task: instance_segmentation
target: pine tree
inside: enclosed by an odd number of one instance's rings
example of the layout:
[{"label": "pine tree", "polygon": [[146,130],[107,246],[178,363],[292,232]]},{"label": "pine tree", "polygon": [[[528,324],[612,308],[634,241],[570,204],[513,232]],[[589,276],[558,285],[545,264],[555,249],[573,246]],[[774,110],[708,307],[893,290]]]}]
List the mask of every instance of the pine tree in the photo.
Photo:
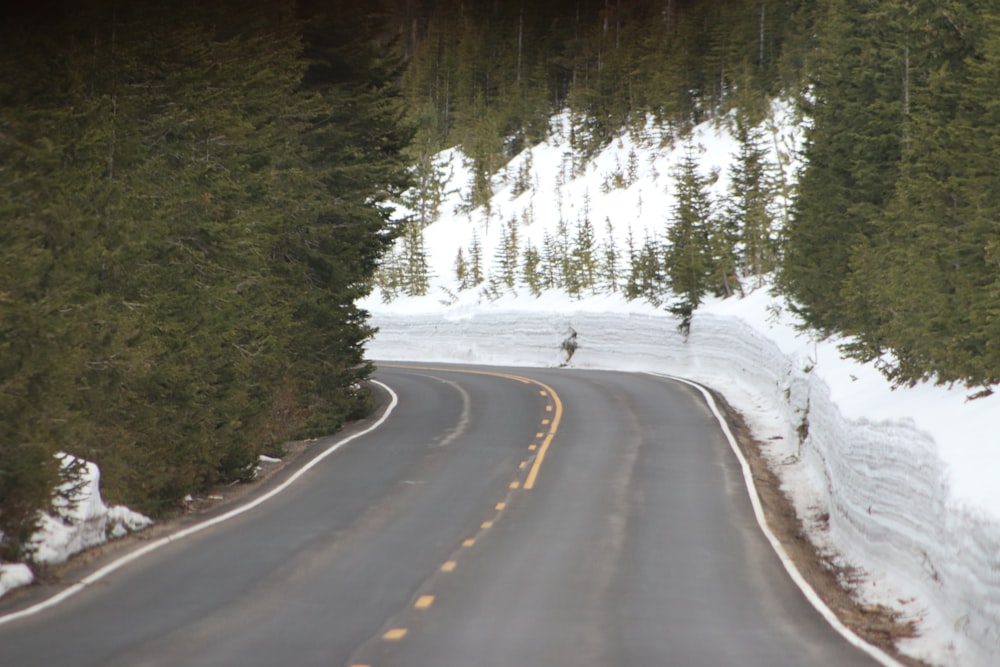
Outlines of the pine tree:
[{"label": "pine tree", "polygon": [[559,218],[555,234],[552,238],[552,244],[545,257],[552,262],[556,271],[556,280],[557,286],[565,290],[567,294],[575,297],[579,295],[582,289],[581,281],[577,266],[573,259],[573,240],[570,236],[569,226],[565,219]]},{"label": "pine tree", "polygon": [[574,277],[574,285],[578,286],[578,291],[589,290],[593,291],[597,284],[598,266],[597,249],[595,243],[595,236],[592,224],[589,217],[588,206],[578,222],[570,254],[572,270]]},{"label": "pine tree", "polygon": [[993,268],[986,249],[997,237],[991,221],[998,209],[991,193],[997,185],[987,165],[997,157],[981,99],[975,96],[968,66],[986,63],[985,54],[973,54],[977,44],[966,36],[973,34],[972,24],[982,24],[984,18],[963,10],[944,14],[927,7],[924,15],[900,12],[908,41],[907,121],[903,125],[904,149],[893,199],[885,207],[872,238],[855,248],[853,271],[844,291],[848,306],[861,315],[848,331],[856,336],[849,350],[865,360],[892,350],[891,361],[883,359],[880,366],[894,382],[911,383],[932,377],[940,381],[990,384],[997,380],[998,372],[986,361],[991,342],[990,319]]},{"label": "pine tree", "polygon": [[458,290],[463,291],[468,289],[472,286],[469,267],[464,256],[463,248],[459,246],[454,265],[454,272]]},{"label": "pine tree", "polygon": [[813,119],[804,151],[807,167],[801,175],[794,214],[786,231],[785,250],[780,278],[783,290],[791,297],[809,324],[823,331],[855,329],[871,316],[848,307],[842,293],[851,272],[852,250],[867,243],[876,232],[877,218],[892,196],[898,176],[903,143],[905,41],[898,26],[878,15],[878,7],[862,0],[829,0],[817,23],[823,27],[812,78],[812,102],[806,111]]},{"label": "pine tree", "polygon": [[[379,259],[394,239],[384,202],[408,186],[402,151],[411,133],[398,123],[400,111],[390,50],[375,42],[376,25],[336,2],[335,21],[267,3],[214,2],[176,7],[97,1],[40,13],[34,31],[8,25],[0,42],[0,59],[31,62],[30,69],[0,67],[0,98],[5,118],[3,166],[14,187],[2,205],[6,219],[26,223],[3,228],[0,248],[22,279],[3,282],[0,390],[14,399],[0,403],[5,442],[22,443],[4,453],[3,467],[46,461],[56,446],[100,463],[107,499],[154,513],[167,510],[186,493],[250,476],[261,449],[311,429],[327,432],[369,408],[369,398],[356,387],[371,369],[363,360],[363,343],[373,332],[354,303],[370,289]],[[40,465],[37,488],[52,482],[52,466]]]},{"label": "pine tree", "polygon": [[564,280],[562,270],[562,260],[558,240],[546,229],[543,236],[543,243],[541,256],[542,282],[544,289],[564,288]]},{"label": "pine tree", "polygon": [[474,229],[469,252],[468,275],[471,288],[481,285],[484,281],[483,250],[477,233]]},{"label": "pine tree", "polygon": [[402,239],[402,253],[404,280],[404,293],[408,296],[423,296],[427,294],[430,286],[430,273],[423,232],[417,220],[406,223],[406,230]]},{"label": "pine tree", "polygon": [[499,272],[497,278],[500,283],[512,291],[517,284],[518,266],[520,256],[519,251],[518,226],[516,218],[511,218],[502,228],[500,245],[498,246],[494,260],[494,264]]},{"label": "pine tree", "polygon": [[713,242],[711,230],[713,211],[709,193],[710,179],[699,173],[696,153],[693,146],[689,144],[683,158],[674,175],[676,189],[675,202],[667,235],[668,244],[665,255],[666,271],[671,289],[679,300],[679,307],[688,318],[702,301],[709,288],[711,274],[719,268],[712,260]]},{"label": "pine tree", "polygon": [[666,287],[666,268],[664,264],[664,250],[659,240],[647,232],[642,247],[632,255],[629,278],[626,288],[626,297],[630,300],[642,298],[657,307],[662,304]]},{"label": "pine tree", "polygon": [[606,223],[605,238],[600,250],[601,255],[599,268],[604,290],[612,293],[617,293],[619,289],[619,252],[614,237],[614,233],[613,226],[609,218],[606,217]]},{"label": "pine tree", "polygon": [[523,253],[522,268],[522,283],[528,287],[531,294],[535,296],[540,296],[545,287],[545,277],[541,271],[542,258],[538,251],[533,246],[529,241],[526,245]]},{"label": "pine tree", "polygon": [[773,210],[775,197],[772,171],[762,141],[761,130],[750,125],[744,117],[738,116],[736,122],[736,137],[739,143],[739,149],[730,168],[730,183],[725,204],[724,222],[727,233],[737,237],[740,249],[739,267],[744,274],[755,276],[759,284],[764,275],[773,271],[777,265],[778,250],[773,227]]}]

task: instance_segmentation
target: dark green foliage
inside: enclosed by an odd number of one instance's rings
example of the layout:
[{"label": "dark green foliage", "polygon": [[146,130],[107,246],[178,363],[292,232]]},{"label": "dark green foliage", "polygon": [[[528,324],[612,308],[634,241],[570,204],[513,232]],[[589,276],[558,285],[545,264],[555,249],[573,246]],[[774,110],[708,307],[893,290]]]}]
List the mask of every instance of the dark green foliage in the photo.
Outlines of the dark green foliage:
[{"label": "dark green foliage", "polygon": [[572,243],[567,265],[567,291],[571,294],[578,296],[585,290],[596,292],[599,275],[599,257],[594,230],[589,215],[589,196],[577,225]]},{"label": "dark green foliage", "polygon": [[463,248],[459,247],[456,257],[454,267],[455,279],[457,283],[458,290],[462,291],[471,288],[470,272],[470,268],[465,258]]},{"label": "dark green foliage", "polygon": [[613,228],[610,218],[606,218],[606,235],[603,243],[600,248],[599,269],[601,285],[606,292],[614,293],[619,291],[620,285],[620,260],[619,253],[613,233]]},{"label": "dark green foliage", "polygon": [[[744,116],[738,114],[735,125],[735,134],[739,144],[739,150],[730,168],[730,182],[721,223],[727,246],[736,251],[736,263],[741,274],[745,276],[754,276],[759,280],[776,269],[778,265],[779,251],[778,243],[774,230],[774,204],[776,188],[773,170],[763,145],[762,132],[757,128],[752,126]],[[736,267],[728,267],[729,273],[736,273]]]},{"label": "dark green foliage", "polygon": [[656,237],[647,234],[641,248],[635,249],[631,235],[629,241],[630,250],[629,273],[625,288],[625,295],[628,300],[643,299],[657,306],[662,304],[667,287],[667,278],[664,257],[663,246]]},{"label": "dark green foliage", "polygon": [[667,233],[668,244],[665,253],[666,272],[671,289],[684,306],[684,312],[688,316],[697,308],[711,288],[714,274],[725,271],[729,262],[715,261],[717,257],[732,255],[723,246],[713,228],[715,224],[714,213],[708,189],[712,180],[698,172],[697,154],[690,144],[675,175],[675,203],[670,226]]},{"label": "dark green foliage", "polygon": [[501,242],[496,251],[494,262],[497,272],[496,279],[509,290],[513,291],[517,284],[518,280],[520,254],[519,253],[519,241],[518,224],[516,218],[511,218],[502,228]]},{"label": "dark green foliage", "polygon": [[826,332],[853,324],[842,293],[848,277],[852,248],[869,240],[875,231],[876,218],[892,196],[902,149],[903,97],[900,32],[878,15],[877,4],[866,0],[829,0],[822,22],[824,30],[816,66],[812,73],[814,101],[808,110],[813,119],[805,151],[808,167],[800,177],[799,192],[793,224],[788,229],[782,274],[788,293],[800,304],[809,323]]},{"label": "dark green foliage", "polygon": [[522,283],[528,287],[531,294],[535,296],[540,296],[543,290],[544,278],[541,272],[541,265],[542,259],[539,253],[529,241],[526,245],[523,253],[522,270]]},{"label": "dark green foliage", "polygon": [[410,138],[392,82],[398,70],[371,19],[348,3],[325,3],[329,17],[307,7],[218,1],[175,5],[92,1],[54,4],[5,26],[0,44],[0,164],[5,181],[0,234],[0,424],[0,475],[15,480],[24,500],[0,499],[0,517],[31,522],[33,509],[46,506],[53,479],[52,454],[62,449],[100,463],[107,497],[154,514],[166,510],[187,493],[250,476],[260,451],[295,434],[327,432],[367,409],[369,400],[357,383],[369,373],[362,347],[372,331],[354,301],[368,292],[375,267],[395,234],[378,202],[400,195],[408,183],[401,152]]},{"label": "dark green foliage", "polygon": [[796,215],[789,229],[782,281],[786,291],[799,303],[808,323],[828,332],[837,331],[853,336],[845,349],[863,359],[874,359],[894,382],[911,383],[927,379],[978,386],[1000,382],[1000,356],[997,349],[998,277],[995,251],[1000,235],[995,222],[1000,214],[995,164],[998,156],[996,91],[1000,18],[990,3],[872,3],[843,1],[829,3],[830,17],[817,56],[814,119],[806,152],[809,164],[801,179]]},{"label": "dark green foliage", "polygon": [[466,274],[468,281],[469,287],[476,287],[482,284],[485,280],[483,260],[483,252],[481,242],[476,231],[474,229],[468,254],[468,259],[466,267]]},{"label": "dark green foliage", "polygon": [[428,293],[430,285],[430,272],[424,235],[417,218],[412,218],[400,224],[402,230],[397,244],[382,260],[376,276],[376,283],[381,292],[383,301],[390,302],[401,294],[409,296],[423,296]]},{"label": "dark green foliage", "polygon": [[24,546],[37,528],[39,509],[50,507],[52,491],[59,481],[58,462],[50,448],[41,443],[12,444],[17,441],[7,440],[12,429],[6,427],[3,432],[4,439],[0,444],[0,535],[0,561],[19,561],[25,557]]},{"label": "dark green foliage", "polygon": [[[812,3],[751,0],[710,0],[703,2],[604,0],[547,0],[535,3],[476,0],[408,2],[409,11],[398,14],[396,28],[406,39],[412,58],[404,80],[409,106],[429,127],[441,148],[461,143],[472,159],[477,199],[486,195],[487,177],[526,145],[544,138],[551,113],[569,107],[581,121],[573,137],[573,146],[587,155],[607,143],[623,127],[642,124],[647,113],[681,126],[699,121],[719,108],[741,105],[759,115],[769,96],[788,83],[794,88],[808,42],[795,39]],[[786,53],[786,42],[795,48]]]}]

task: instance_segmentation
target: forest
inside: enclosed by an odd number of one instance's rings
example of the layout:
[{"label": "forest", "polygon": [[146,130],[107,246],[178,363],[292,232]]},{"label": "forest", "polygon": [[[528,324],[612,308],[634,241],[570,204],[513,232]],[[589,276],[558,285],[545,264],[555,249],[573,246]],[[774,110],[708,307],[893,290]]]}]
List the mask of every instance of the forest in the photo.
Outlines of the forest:
[{"label": "forest", "polygon": [[399,86],[400,56],[385,46],[383,25],[351,2],[282,3],[217,0],[173,3],[84,0],[27,6],[0,30],[0,424],[0,560],[22,559],[40,508],[52,506],[54,488],[72,489],[74,470],[61,469],[54,455],[63,451],[100,464],[105,498],[157,517],[177,509],[186,495],[252,477],[261,452],[276,454],[288,439],[328,433],[371,410],[371,399],[361,383],[371,372],[363,347],[373,331],[355,301],[366,293],[381,254],[397,234],[382,203],[399,195],[410,182],[403,150],[413,134],[403,119]]},{"label": "forest", "polygon": [[[519,247],[513,230],[503,281],[544,289],[578,290],[603,278],[580,267],[623,262],[623,294],[662,303],[687,321],[707,293],[738,297],[740,280],[768,274],[808,328],[849,337],[845,352],[877,364],[894,383],[954,382],[986,394],[1000,379],[1000,130],[1000,11],[987,0],[402,0],[202,1],[42,0],[0,28],[0,559],[22,558],[38,509],[52,505],[52,489],[73,479],[53,455],[65,451],[100,464],[107,498],[157,516],[175,510],[186,494],[250,477],[257,457],[291,438],[331,432],[371,409],[363,345],[373,332],[355,301],[377,286],[420,293],[419,266],[385,265],[396,238],[416,249],[442,195],[434,155],[459,144],[472,162],[471,206],[489,204],[492,177],[518,152],[545,137],[554,113],[572,113],[574,150],[584,159],[618,136],[654,121],[679,141],[693,125],[711,118],[734,122],[741,145],[726,206],[709,210],[693,155],[676,175],[680,203],[657,238],[636,239],[623,259],[596,244],[601,229],[570,230],[541,248]],[[764,168],[754,128],[776,97],[793,100],[806,120],[806,142],[790,215],[774,212],[775,183]],[[469,288],[483,282],[474,248],[455,259],[456,276]],[[392,201],[415,211],[410,220],[393,221]]]}]

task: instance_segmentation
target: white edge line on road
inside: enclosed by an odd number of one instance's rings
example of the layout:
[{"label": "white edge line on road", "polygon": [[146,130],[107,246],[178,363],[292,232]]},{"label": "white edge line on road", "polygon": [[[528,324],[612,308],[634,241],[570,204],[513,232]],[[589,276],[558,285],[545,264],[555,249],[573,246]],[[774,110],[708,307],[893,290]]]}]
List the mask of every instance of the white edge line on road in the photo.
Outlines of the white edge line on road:
[{"label": "white edge line on road", "polygon": [[804,578],[770,528],[766,520],[749,464],[739,447],[733,434],[710,392],[702,385],[687,379],[667,374],[650,372],[649,374],[670,379],[693,387],[700,391],[718,422],[740,464],[757,523],[779,558],[790,577],[817,611],[825,618],[830,625],[850,643],[860,649],[886,667],[906,667],[879,648],[867,642],[845,625],[839,619]]},{"label": "white edge line on road", "polygon": [[245,504],[218,516],[154,541],[109,563],[48,599],[25,609],[0,616],[0,625],[31,616],[53,607],[126,565],[163,546],[178,541],[243,514],[263,504],[286,489],[323,460],[347,444],[375,430],[385,422],[398,404],[398,397],[392,389],[383,383],[376,380],[369,380],[389,393],[391,399],[383,414],[368,428],[339,440],[316,456],[277,487]]}]

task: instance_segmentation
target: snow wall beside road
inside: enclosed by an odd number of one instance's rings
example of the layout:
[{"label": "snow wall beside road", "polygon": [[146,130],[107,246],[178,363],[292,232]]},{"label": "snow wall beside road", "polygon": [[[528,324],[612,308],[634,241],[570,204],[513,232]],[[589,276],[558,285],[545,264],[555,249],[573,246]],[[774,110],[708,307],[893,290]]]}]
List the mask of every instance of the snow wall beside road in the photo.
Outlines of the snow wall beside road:
[{"label": "snow wall beside road", "polygon": [[561,361],[559,346],[571,326],[579,332],[580,347],[572,361],[572,367],[659,372],[695,379],[722,393],[747,419],[818,545],[838,552],[845,562],[866,574],[858,590],[866,601],[886,604],[919,621],[921,636],[901,646],[907,653],[940,665],[1000,665],[1000,522],[951,501],[947,475],[932,438],[907,420],[877,421],[845,418],[831,398],[821,365],[806,352],[783,352],[775,342],[738,317],[696,313],[687,342],[676,330],[676,320],[664,315],[611,312],[543,312],[507,311],[481,306],[423,314],[374,313],[373,323],[381,329],[369,346],[370,359],[453,362],[494,365],[553,366]]}]

